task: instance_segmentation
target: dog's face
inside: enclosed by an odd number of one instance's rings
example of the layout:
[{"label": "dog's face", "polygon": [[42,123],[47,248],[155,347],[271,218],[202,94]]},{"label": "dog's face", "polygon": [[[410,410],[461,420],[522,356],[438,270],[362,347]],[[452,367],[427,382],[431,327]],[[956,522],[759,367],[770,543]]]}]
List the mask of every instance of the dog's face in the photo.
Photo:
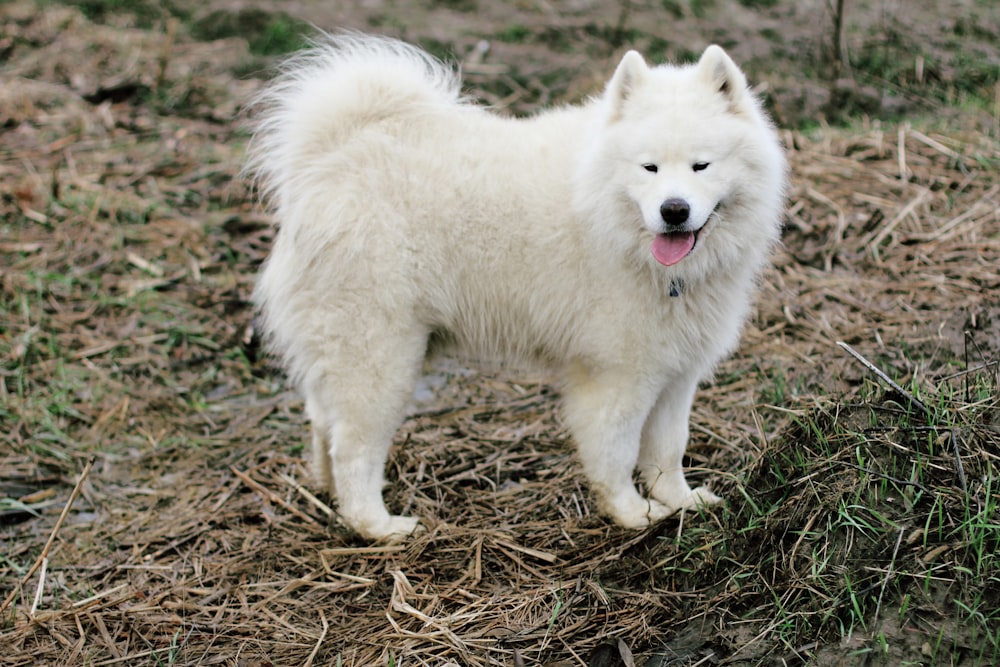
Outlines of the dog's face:
[{"label": "dog's face", "polygon": [[773,160],[773,145],[769,128],[761,128],[763,121],[741,72],[720,47],[709,47],[697,64],[684,67],[649,67],[636,52],[625,55],[609,85],[604,99],[606,116],[605,157],[613,166],[612,183],[639,213],[640,233],[654,259],[663,266],[673,266],[701,252],[733,206],[750,196],[752,188],[768,188],[779,193],[783,169],[783,159]]},{"label": "dog's face", "polygon": [[732,159],[725,147],[707,144],[697,145],[687,139],[688,135],[681,135],[677,138],[660,146],[627,146],[623,152],[635,173],[626,184],[626,194],[638,206],[644,228],[654,236],[651,248],[654,258],[666,267],[676,264],[695,251],[699,241],[703,241],[709,232],[713,217],[732,189],[731,179],[727,178],[726,170],[731,168]]}]

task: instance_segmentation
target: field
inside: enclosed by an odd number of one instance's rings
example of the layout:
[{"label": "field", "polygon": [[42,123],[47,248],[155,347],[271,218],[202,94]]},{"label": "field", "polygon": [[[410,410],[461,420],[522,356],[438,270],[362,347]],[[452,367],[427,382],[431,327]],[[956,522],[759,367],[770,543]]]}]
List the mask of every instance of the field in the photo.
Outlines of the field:
[{"label": "field", "polygon": [[[0,667],[109,665],[350,666],[987,665],[1000,664],[1000,45],[1000,10],[990,1],[958,3],[945,15],[933,3],[849,2],[842,40],[832,40],[831,3],[721,0],[644,2],[351,2],[227,3],[20,0],[0,8]],[[428,530],[399,546],[366,545],[340,525],[329,498],[309,487],[308,430],[300,399],[255,344],[249,295],[274,233],[240,170],[248,138],[242,110],[280,53],[299,47],[308,23],[405,35],[441,55],[462,59],[470,94],[514,114],[596,93],[626,46],[635,45],[655,59],[688,59],[711,40],[726,45],[766,96],[788,149],[793,175],[782,243],[740,347],[696,397],[688,479],[711,485],[727,502],[707,512],[683,514],[639,533],[617,528],[597,514],[557,413],[558,390],[539,372],[470,368],[449,360],[428,368],[428,388],[397,435],[388,469],[390,510],[420,515]]]}]

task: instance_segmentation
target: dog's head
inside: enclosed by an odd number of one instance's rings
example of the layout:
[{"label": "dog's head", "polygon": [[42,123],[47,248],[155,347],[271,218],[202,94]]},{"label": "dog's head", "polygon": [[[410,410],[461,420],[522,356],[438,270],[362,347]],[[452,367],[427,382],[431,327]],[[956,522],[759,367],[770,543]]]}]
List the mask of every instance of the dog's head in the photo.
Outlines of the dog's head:
[{"label": "dog's head", "polygon": [[730,262],[741,247],[762,259],[778,236],[786,166],[776,135],[742,73],[721,47],[709,46],[695,65],[650,67],[636,51],[626,52],[600,101],[600,127],[595,134],[593,152],[583,160],[588,180],[607,197],[609,187],[615,190],[614,198],[632,211],[647,256],[666,267],[692,265],[723,262],[722,252]]}]

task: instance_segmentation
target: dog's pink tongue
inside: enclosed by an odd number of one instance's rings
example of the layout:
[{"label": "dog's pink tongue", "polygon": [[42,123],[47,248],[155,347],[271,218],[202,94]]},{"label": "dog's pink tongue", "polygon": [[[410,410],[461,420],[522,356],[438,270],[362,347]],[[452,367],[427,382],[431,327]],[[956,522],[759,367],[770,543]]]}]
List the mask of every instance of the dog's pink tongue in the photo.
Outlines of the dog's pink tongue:
[{"label": "dog's pink tongue", "polygon": [[655,259],[665,266],[671,266],[681,261],[690,253],[695,243],[695,234],[691,232],[675,232],[677,233],[660,234],[655,237],[651,246],[651,251]]}]

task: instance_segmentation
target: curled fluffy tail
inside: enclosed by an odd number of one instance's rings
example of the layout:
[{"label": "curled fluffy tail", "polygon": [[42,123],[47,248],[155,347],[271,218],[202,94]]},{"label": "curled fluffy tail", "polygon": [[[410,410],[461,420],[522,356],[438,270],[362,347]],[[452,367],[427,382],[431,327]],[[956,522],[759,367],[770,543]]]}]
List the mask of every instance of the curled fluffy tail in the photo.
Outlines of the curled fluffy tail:
[{"label": "curled fluffy tail", "polygon": [[282,66],[278,77],[262,91],[252,103],[253,133],[246,170],[253,179],[261,194],[278,212],[295,197],[293,183],[316,166],[316,158],[333,151],[361,128],[380,121],[432,112],[443,105],[450,106],[460,101],[460,80],[457,72],[418,48],[397,40],[354,33],[341,33],[334,35],[321,35],[305,50],[287,60]]}]

